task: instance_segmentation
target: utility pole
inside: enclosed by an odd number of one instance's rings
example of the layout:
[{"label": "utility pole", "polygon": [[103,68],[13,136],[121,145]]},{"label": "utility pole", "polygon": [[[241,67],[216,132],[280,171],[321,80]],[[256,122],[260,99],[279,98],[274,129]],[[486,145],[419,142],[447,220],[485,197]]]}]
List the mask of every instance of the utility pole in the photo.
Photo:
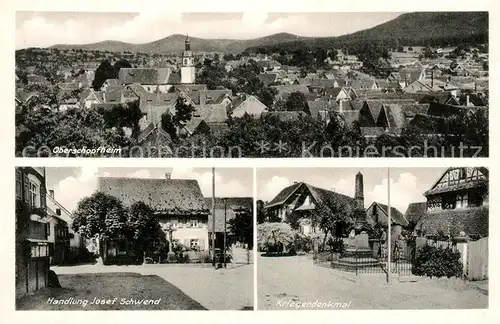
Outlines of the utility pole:
[{"label": "utility pole", "polygon": [[215,168],[212,168],[212,189],[213,193],[212,198],[212,264],[215,269],[216,265],[215,246],[215,236],[216,234],[215,223],[216,225],[215,218],[216,217],[215,212]]},{"label": "utility pole", "polygon": [[390,193],[390,180],[391,182],[390,173],[390,169],[388,166],[387,171],[387,176],[388,182],[387,186],[388,190],[388,227],[387,244],[388,248],[387,249],[388,253],[387,266],[388,271],[387,272],[387,283],[390,283],[391,269],[391,256],[392,252],[391,237],[391,214]]},{"label": "utility pole", "polygon": [[227,212],[227,198],[224,198],[224,241],[223,255],[224,261],[224,268],[227,268],[226,259],[226,235],[227,237],[226,230]]}]

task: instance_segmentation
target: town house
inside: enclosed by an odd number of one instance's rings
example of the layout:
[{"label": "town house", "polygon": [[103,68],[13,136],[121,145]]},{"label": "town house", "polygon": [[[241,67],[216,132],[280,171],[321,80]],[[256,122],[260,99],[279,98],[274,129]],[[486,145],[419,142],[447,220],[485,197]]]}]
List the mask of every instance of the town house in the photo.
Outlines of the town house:
[{"label": "town house", "polygon": [[489,180],[489,172],[487,168],[481,167],[453,167],[446,170],[443,174],[424,194],[426,198],[426,209],[425,213],[419,220],[416,227],[417,232],[422,235],[428,237],[437,237],[446,236],[457,237],[462,232],[472,238],[477,239],[488,236],[489,212],[489,190],[488,186]]},{"label": "town house", "polygon": [[45,169],[38,167],[17,167],[16,172],[16,231],[15,235],[16,257],[15,277],[16,289],[16,298],[48,286],[48,276],[50,264],[49,257],[49,251],[48,218],[46,215],[46,196]]},{"label": "town house", "polygon": [[[165,234],[166,239],[174,245],[179,243],[189,248],[201,251],[208,250],[208,219],[210,211],[207,207],[197,180],[179,179],[171,179],[168,173],[164,179],[149,179],[102,177],[98,178],[98,190],[111,195],[121,200],[125,206],[130,206],[135,202],[142,201],[152,208]],[[114,249],[109,252],[118,254],[126,253],[126,244],[119,245]]]}]

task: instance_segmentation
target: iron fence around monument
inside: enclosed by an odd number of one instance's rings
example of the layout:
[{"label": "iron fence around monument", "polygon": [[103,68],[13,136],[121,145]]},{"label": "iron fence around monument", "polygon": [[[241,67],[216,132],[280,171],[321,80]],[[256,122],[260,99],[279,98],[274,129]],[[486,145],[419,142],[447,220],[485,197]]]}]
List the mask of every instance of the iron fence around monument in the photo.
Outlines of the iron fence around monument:
[{"label": "iron fence around monument", "polygon": [[[353,249],[340,252],[332,250],[315,251],[313,255],[313,262],[316,265],[353,273],[357,274],[366,274],[387,273],[388,262],[387,257],[387,251],[386,247],[376,240],[370,241],[370,249]],[[395,245],[391,258],[391,272],[400,276],[408,276],[412,275],[413,267],[415,260],[415,255],[416,251],[415,244],[406,241],[396,247]]]}]

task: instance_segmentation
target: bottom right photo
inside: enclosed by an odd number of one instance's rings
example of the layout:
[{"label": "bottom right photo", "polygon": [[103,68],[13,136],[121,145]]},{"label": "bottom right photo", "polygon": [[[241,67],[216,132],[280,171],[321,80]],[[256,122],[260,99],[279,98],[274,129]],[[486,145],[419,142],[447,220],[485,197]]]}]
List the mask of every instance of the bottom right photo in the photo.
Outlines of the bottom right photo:
[{"label": "bottom right photo", "polygon": [[257,310],[343,309],[481,309],[488,307],[489,171],[486,167],[451,167],[443,168],[257,168]]}]

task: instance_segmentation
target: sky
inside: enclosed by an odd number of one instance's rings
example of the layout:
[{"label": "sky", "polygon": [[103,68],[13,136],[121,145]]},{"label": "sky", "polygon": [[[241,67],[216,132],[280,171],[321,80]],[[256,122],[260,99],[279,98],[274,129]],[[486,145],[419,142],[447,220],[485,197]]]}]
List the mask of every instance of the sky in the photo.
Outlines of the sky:
[{"label": "sky", "polygon": [[57,44],[84,44],[112,40],[134,43],[146,43],[166,37],[172,34],[188,34],[194,37],[211,38],[249,39],[281,32],[286,32],[302,36],[338,36],[369,28],[393,19],[402,13],[384,12],[371,13],[367,12],[345,13],[268,13],[262,12],[240,13],[175,13],[156,10],[147,12],[133,13],[73,12],[38,12],[20,11],[16,12],[16,48],[37,47],[46,47]]},{"label": "sky", "polygon": [[[143,178],[157,179],[164,178],[166,173],[171,173],[171,179],[197,179],[204,197],[212,197],[212,168],[206,168],[99,168],[92,167],[62,168],[52,168],[46,167],[46,184],[47,190],[54,190],[56,200],[69,210],[73,212],[76,208],[78,201],[85,197],[89,196],[97,190],[97,177],[120,177]],[[216,168],[215,177],[216,186],[215,191],[217,197],[253,197],[253,170],[250,168]]]},{"label": "sky", "polygon": [[[294,181],[305,182],[314,186],[344,194],[354,198],[355,176],[358,171],[363,174],[364,186],[364,197],[365,207],[369,207],[374,201],[384,204],[388,203],[387,186],[387,168],[282,168],[278,169],[272,168],[257,169],[257,200],[269,201],[273,198],[284,188],[294,183]],[[391,206],[396,207],[400,212],[405,213],[409,203],[426,201],[423,193],[431,187],[448,168],[390,168],[391,186]]]}]

